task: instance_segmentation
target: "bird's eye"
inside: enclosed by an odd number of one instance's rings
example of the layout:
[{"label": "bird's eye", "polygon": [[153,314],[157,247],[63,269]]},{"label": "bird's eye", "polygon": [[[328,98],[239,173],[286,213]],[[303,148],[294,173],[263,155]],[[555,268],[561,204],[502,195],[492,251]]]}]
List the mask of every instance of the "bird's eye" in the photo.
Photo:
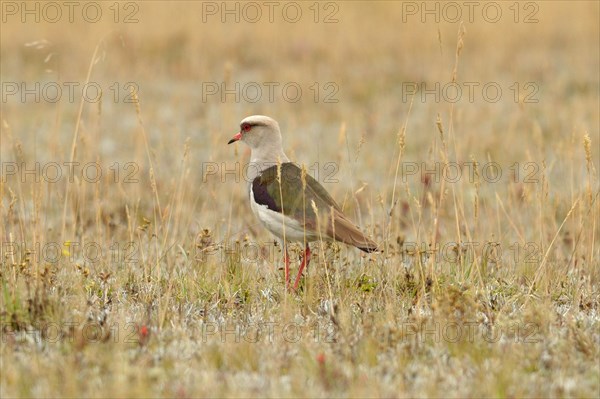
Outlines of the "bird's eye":
[{"label": "bird's eye", "polygon": [[251,128],[251,125],[248,124],[244,124],[242,127],[242,131],[244,132],[248,132]]}]

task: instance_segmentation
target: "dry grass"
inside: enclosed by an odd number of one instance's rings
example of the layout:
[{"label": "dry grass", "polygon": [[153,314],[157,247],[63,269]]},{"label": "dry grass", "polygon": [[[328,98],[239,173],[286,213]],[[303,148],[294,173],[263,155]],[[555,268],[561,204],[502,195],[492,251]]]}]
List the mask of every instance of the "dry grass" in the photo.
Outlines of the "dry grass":
[{"label": "dry grass", "polygon": [[[102,4],[105,17],[99,22],[22,23],[13,18],[2,24],[1,47],[3,96],[11,83],[59,82],[65,91],[57,103],[12,95],[2,102],[0,209],[2,256],[0,275],[0,397],[207,397],[292,396],[595,397],[600,393],[599,121],[599,11],[597,2],[541,2],[533,24],[514,23],[509,3],[500,3],[506,19],[488,24],[476,13],[474,23],[421,22],[419,15],[402,22],[402,3],[338,2],[337,24],[312,23],[311,3],[302,3],[303,19],[293,25],[276,16],[274,23],[221,23],[218,16],[202,22],[202,3],[139,3],[138,24],[113,24],[108,2]],[[243,117],[258,112],[280,120],[289,157],[307,165],[350,215],[386,250],[370,256],[340,245],[317,246],[300,294],[285,293],[280,251],[250,213],[243,174],[248,149],[225,145]],[[273,103],[265,95],[256,103],[203,95],[201,83],[247,82],[298,82],[304,93],[297,103],[285,101],[277,89]],[[478,89],[472,102],[465,96],[456,102],[406,95],[406,82],[452,83],[498,84],[504,92],[498,102],[485,101]],[[81,102],[81,85],[88,80],[102,87],[101,102]],[[442,167],[456,163],[464,165],[461,179],[443,178]],[[104,174],[95,182],[93,167],[83,176],[81,165],[96,162]],[[38,161],[41,169],[24,176],[10,168],[23,162],[30,171]],[[72,102],[68,97],[65,82],[80,82]],[[492,161],[504,172],[498,182],[490,179]],[[334,82],[338,103],[323,102]],[[53,181],[52,161],[60,164],[63,177]],[[71,180],[64,162],[80,162]],[[310,87],[316,82],[320,90],[317,102]],[[470,174],[465,163],[478,162]],[[534,88],[536,103],[527,102]],[[126,82],[135,82],[133,95]]]}]

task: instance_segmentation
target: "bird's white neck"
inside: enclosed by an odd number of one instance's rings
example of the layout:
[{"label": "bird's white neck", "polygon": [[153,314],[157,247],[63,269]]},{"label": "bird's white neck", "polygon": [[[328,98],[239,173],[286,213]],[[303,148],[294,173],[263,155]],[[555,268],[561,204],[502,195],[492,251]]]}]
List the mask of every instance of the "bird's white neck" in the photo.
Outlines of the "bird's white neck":
[{"label": "bird's white neck", "polygon": [[251,159],[248,169],[247,178],[251,181],[269,167],[282,163],[290,162],[289,158],[286,155],[280,145],[278,147],[266,146],[262,146],[258,148],[253,148],[251,151]]}]

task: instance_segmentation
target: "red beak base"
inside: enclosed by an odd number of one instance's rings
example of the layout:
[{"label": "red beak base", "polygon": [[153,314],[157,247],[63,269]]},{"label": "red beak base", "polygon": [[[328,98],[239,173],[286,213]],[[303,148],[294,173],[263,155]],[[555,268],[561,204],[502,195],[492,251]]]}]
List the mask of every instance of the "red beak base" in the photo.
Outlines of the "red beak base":
[{"label": "red beak base", "polygon": [[240,132],[233,136],[233,138],[227,143],[230,144],[234,142],[239,141],[242,137],[242,136],[241,132]]}]

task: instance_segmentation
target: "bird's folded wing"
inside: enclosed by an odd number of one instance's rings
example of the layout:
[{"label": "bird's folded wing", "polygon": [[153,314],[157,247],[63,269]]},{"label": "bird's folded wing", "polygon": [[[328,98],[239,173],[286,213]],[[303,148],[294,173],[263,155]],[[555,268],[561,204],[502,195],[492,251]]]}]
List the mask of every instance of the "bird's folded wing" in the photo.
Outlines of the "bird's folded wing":
[{"label": "bird's folded wing", "polygon": [[302,175],[302,170],[293,163],[289,162],[267,168],[252,182],[252,190],[255,202],[272,210],[293,218],[303,225],[307,230],[314,231],[320,230],[324,237],[340,241],[368,252],[375,250],[377,245],[360,231],[343,213],[339,206],[320,183],[308,174]]}]

